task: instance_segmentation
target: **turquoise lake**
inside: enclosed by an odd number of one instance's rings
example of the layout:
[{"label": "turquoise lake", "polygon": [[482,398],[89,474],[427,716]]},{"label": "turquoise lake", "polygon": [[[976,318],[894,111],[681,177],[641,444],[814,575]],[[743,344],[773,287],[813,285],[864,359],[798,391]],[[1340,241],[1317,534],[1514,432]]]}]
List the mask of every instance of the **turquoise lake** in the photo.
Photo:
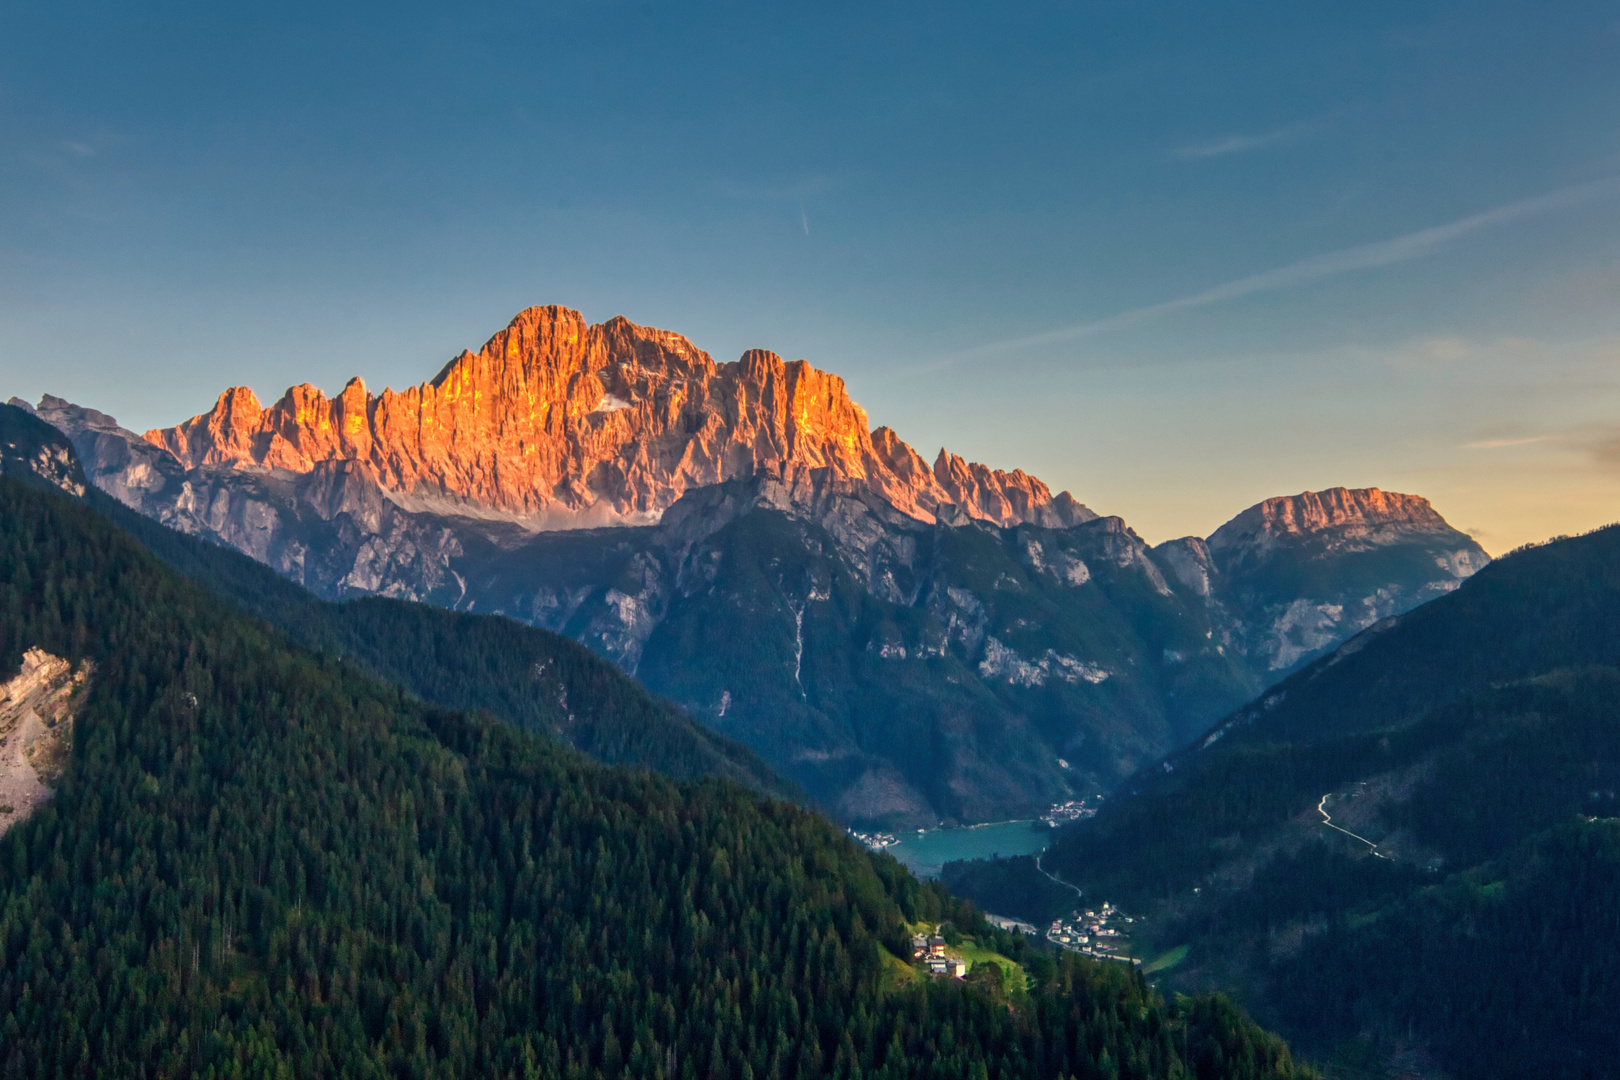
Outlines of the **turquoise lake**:
[{"label": "turquoise lake", "polygon": [[929,830],[919,834],[906,834],[887,851],[921,877],[937,877],[944,863],[949,861],[1036,854],[1045,850],[1052,833],[1047,829],[1034,830],[1031,820],[1024,820],[962,828]]}]

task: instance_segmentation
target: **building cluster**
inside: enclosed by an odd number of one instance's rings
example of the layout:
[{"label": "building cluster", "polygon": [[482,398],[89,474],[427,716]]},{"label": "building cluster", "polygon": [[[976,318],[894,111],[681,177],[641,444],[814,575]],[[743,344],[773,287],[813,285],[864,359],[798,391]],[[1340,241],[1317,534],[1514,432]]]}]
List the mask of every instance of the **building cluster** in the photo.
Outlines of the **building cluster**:
[{"label": "building cluster", "polygon": [[937,934],[929,935],[919,933],[914,935],[912,941],[915,959],[922,960],[933,975],[963,978],[967,973],[968,967],[966,961],[949,953],[945,939]]},{"label": "building cluster", "polygon": [[1069,801],[1053,805],[1041,818],[1049,827],[1056,828],[1064,824],[1092,817],[1096,814],[1103,797],[1099,795],[1086,799]]},{"label": "building cluster", "polygon": [[850,835],[871,850],[878,851],[894,845],[899,841],[893,834],[880,832],[872,833],[866,833],[850,830]]},{"label": "building cluster", "polygon": [[1125,931],[1120,930],[1119,923],[1129,924],[1134,920],[1122,914],[1112,903],[1104,903],[1101,908],[1078,913],[1071,921],[1055,920],[1046,934],[1047,939],[1060,946],[1098,959],[1114,959],[1140,963],[1127,954],[1128,942]]}]

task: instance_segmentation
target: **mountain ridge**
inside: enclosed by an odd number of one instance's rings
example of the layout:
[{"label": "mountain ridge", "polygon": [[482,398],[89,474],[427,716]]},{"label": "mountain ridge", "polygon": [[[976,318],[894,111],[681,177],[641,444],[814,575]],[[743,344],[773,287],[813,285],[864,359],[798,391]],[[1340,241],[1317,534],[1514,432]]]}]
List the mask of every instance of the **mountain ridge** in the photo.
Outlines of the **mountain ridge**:
[{"label": "mountain ridge", "polygon": [[591,328],[566,308],[528,308],[478,354],[464,353],[422,388],[373,398],[356,382],[335,400],[303,387],[267,411],[246,393],[227,393],[213,412],[142,438],[103,414],[46,396],[37,413],[70,437],[91,484],[171,528],[233,547],[328,599],[373,595],[505,616],[576,639],[755,753],[842,819],[886,828],[1029,817],[1056,803],[1109,791],[1133,770],[1190,741],[1271,682],[1369,625],[1452,588],[1488,557],[1419,498],[1365,489],[1303,493],[1244,512],[1313,524],[1315,530],[1227,531],[1228,544],[1187,537],[1151,548],[1118,517],[1102,517],[1023,472],[996,472],[941,450],[932,467],[888,428],[872,430],[838,378],[757,350],[721,366],[678,335],[617,320]]},{"label": "mountain ridge", "polygon": [[966,461],[942,448],[932,467],[888,428],[868,429],[866,412],[850,398],[841,377],[763,350],[747,350],[737,362],[719,364],[680,334],[637,325],[620,316],[592,327],[572,309],[544,305],[523,310],[475,354],[465,350],[428,382],[375,396],[355,377],[332,399],[308,383],[292,387],[268,409],[245,386],[226,389],[211,410],[174,426],[147,431],[143,437],[189,468],[216,465],[307,473],[326,463],[354,462],[391,495],[457,498],[547,528],[652,523],[686,491],[784,464],[829,469],[840,478],[865,483],[911,516],[930,522],[941,512],[1000,523],[1074,524],[1091,514],[1065,492],[1054,497],[1045,483],[1019,470],[1004,472]]}]

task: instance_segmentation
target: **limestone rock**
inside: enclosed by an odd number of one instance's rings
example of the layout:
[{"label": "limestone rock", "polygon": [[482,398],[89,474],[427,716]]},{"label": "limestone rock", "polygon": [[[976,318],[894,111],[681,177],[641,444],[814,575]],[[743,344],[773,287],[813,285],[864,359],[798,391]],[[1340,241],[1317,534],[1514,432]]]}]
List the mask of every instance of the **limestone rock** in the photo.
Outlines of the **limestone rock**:
[{"label": "limestone rock", "polygon": [[82,661],[77,669],[67,660],[32,647],[24,652],[20,671],[0,684],[0,835],[28,817],[52,796],[52,789],[65,767],[71,746],[73,720],[83,699],[80,693],[93,672],[89,661]]},{"label": "limestone rock", "polygon": [[[1490,560],[1474,540],[1451,527],[1425,498],[1376,489],[1333,489],[1265,500],[1238,515],[1208,537],[1206,571],[1212,568],[1212,592],[1230,613],[1236,643],[1269,678],[1275,678],[1328,651],[1365,628],[1451,590]],[[1198,560],[1193,552],[1173,553],[1161,545],[1178,575]]]},{"label": "limestone rock", "polygon": [[148,431],[144,437],[188,468],[222,465],[303,475],[337,462],[351,463],[404,505],[479,507],[547,528],[650,523],[689,490],[782,467],[829,470],[833,478],[866,486],[906,514],[931,523],[939,512],[1000,524],[1072,525],[1095,516],[1065,492],[1054,498],[1046,484],[1019,471],[1002,473],[942,451],[932,470],[888,428],[869,431],[867,418],[837,376],[763,350],[749,350],[735,363],[719,364],[682,336],[616,319],[594,327],[566,307],[527,308],[476,353],[462,353],[428,383],[375,397],[355,378],[332,400],[309,384],[294,387],[267,409],[244,387],[228,388],[210,411],[171,428]]}]

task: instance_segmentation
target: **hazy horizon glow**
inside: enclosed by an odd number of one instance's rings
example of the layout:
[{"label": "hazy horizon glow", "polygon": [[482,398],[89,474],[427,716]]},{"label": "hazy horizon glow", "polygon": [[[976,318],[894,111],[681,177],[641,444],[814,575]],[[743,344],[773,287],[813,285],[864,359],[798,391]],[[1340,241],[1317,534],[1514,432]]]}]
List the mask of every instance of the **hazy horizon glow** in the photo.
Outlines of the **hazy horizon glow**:
[{"label": "hazy horizon glow", "polygon": [[6,6],[0,79],[0,398],[58,393],[143,431],[203,412],[227,385],[250,385],[266,402],[305,380],[333,391],[357,373],[375,388],[416,384],[532,304],[557,303],[681,332],[723,361],[759,346],[840,374],[868,413],[930,457],[940,445],[1000,469],[1022,468],[1155,540],[1207,532],[1260,498],[1343,485],[1420,493],[1493,552],[1620,519],[1620,20],[1601,3],[1252,5],[1237,13],[1189,4],[831,6],[779,12],[745,5],[573,2],[521,8],[286,5],[241,13],[201,4]]}]

